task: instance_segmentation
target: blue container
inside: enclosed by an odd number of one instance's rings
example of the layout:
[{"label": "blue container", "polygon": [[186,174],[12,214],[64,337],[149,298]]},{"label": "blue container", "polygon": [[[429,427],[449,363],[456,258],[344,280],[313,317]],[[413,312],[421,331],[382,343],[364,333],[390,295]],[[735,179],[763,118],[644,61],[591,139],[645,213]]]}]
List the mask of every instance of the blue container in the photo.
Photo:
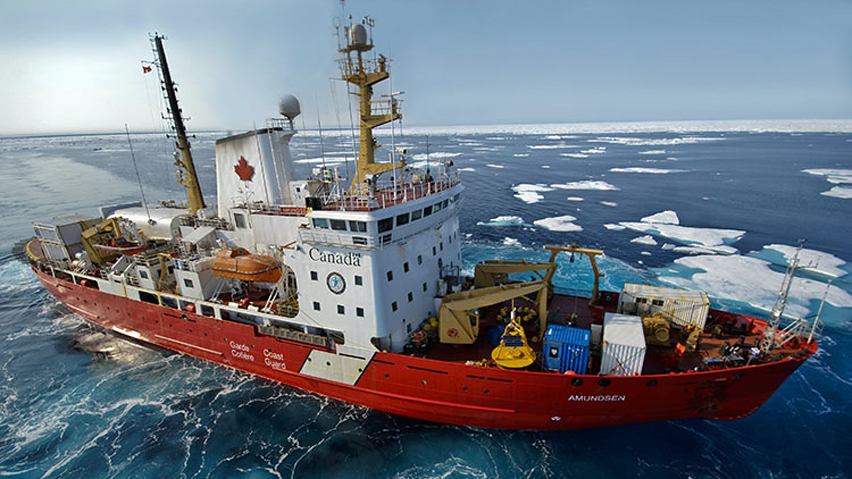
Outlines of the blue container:
[{"label": "blue container", "polygon": [[570,370],[578,374],[585,374],[587,369],[589,353],[590,331],[573,327],[558,325],[549,325],[544,338],[542,353],[544,357],[544,368],[562,373]]}]

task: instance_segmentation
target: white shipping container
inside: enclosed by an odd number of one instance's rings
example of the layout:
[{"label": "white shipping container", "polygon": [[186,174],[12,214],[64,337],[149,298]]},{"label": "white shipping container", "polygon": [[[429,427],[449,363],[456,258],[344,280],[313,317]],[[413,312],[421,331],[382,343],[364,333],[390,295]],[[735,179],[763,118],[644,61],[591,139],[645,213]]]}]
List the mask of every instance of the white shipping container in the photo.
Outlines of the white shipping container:
[{"label": "white shipping container", "polygon": [[641,374],[644,363],[646,348],[645,339],[641,317],[614,313],[606,313],[604,319],[602,356],[600,374],[605,375],[628,376]]},{"label": "white shipping container", "polygon": [[618,312],[628,314],[634,314],[644,317],[660,312],[675,325],[682,327],[692,323],[703,330],[709,310],[710,303],[706,293],[702,292],[635,284],[625,284],[621,296],[620,294]]}]

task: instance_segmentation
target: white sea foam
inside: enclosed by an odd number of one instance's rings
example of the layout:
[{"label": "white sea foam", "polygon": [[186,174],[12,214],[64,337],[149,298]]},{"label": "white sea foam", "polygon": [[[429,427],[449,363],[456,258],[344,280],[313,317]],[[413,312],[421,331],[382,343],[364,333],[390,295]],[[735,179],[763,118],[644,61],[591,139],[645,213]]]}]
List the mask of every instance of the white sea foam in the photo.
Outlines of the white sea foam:
[{"label": "white sea foam", "polygon": [[613,231],[622,231],[626,229],[627,228],[623,226],[618,224],[606,224],[602,225],[608,230]]},{"label": "white sea foam", "polygon": [[[707,291],[711,296],[747,302],[753,306],[768,311],[775,302],[784,274],[770,268],[768,263],[760,259],[737,255],[726,256],[710,255],[679,258],[674,262],[683,267],[700,270],[689,277],[667,276],[659,276],[661,280],[682,288]],[[797,277],[792,283],[787,311],[792,316],[804,316],[808,314],[808,300],[820,299],[826,291],[826,284],[815,280]],[[839,287],[831,286],[828,291],[827,301],[838,307],[852,307],[852,295]]]},{"label": "white sea foam", "polygon": [[687,137],[667,138],[660,138],[656,139],[650,138],[624,137],[600,137],[587,140],[589,142],[617,144],[631,146],[650,146],[669,145],[692,144],[703,142],[720,141],[726,139],[721,137],[708,137],[686,136]]},{"label": "white sea foam", "polygon": [[652,254],[650,252],[646,251],[641,251],[640,254],[644,256],[651,256]]},{"label": "white sea foam", "polygon": [[572,201],[577,202],[584,201],[584,198],[580,197],[575,197],[571,196],[573,197],[569,197],[565,198],[569,201]]},{"label": "white sea foam", "polygon": [[658,149],[656,150],[649,150],[638,152],[638,154],[643,155],[657,155],[666,154],[666,150],[664,149]]},{"label": "white sea foam", "polygon": [[465,167],[463,168],[459,168],[455,171],[462,172],[472,172],[477,171],[473,168],[469,167]]},{"label": "white sea foam", "polygon": [[619,191],[619,189],[613,185],[601,180],[582,180],[584,181],[570,182],[563,184],[551,184],[550,186],[553,188],[569,190],[588,190],[611,191]]},{"label": "white sea foam", "polygon": [[527,225],[521,217],[517,216],[499,216],[491,219],[487,222],[477,222],[477,225],[482,226],[522,226]]},{"label": "white sea foam", "polygon": [[651,223],[679,225],[679,219],[676,212],[671,210],[667,210],[658,213],[641,218],[641,222]]},{"label": "white sea foam", "polygon": [[561,153],[560,156],[574,158],[588,158],[589,156],[588,154],[580,153]]},{"label": "white sea foam", "polygon": [[514,156],[512,157],[521,158],[528,157],[531,155],[528,153],[517,153],[512,155]]},{"label": "white sea foam", "polygon": [[852,199],[852,188],[836,186],[829,190],[819,194],[826,196],[839,198],[844,199]]},{"label": "white sea foam", "polygon": [[610,172],[627,173],[652,174],[665,174],[680,173],[687,172],[687,170],[673,169],[648,168],[640,167],[629,167],[627,168],[613,168],[609,169]]},{"label": "white sea foam", "polygon": [[605,146],[601,146],[599,147],[595,147],[590,149],[582,150],[581,149],[580,153],[588,155],[591,154],[602,154],[606,152],[606,148]]},{"label": "white sea foam", "polygon": [[658,244],[654,237],[650,235],[647,235],[634,238],[629,242],[634,243],[648,245],[656,245]]},{"label": "white sea foam", "polygon": [[611,207],[617,207],[618,205],[618,203],[617,202],[607,201],[600,201],[600,204]]},{"label": "white sea foam", "polygon": [[535,225],[552,231],[565,232],[574,232],[583,231],[582,227],[572,222],[576,220],[575,216],[565,215],[563,216],[547,218],[534,221]]},{"label": "white sea foam", "polygon": [[503,241],[503,245],[506,246],[520,246],[520,242],[517,239],[509,237],[504,237]]},{"label": "white sea foam", "polygon": [[549,169],[552,167],[549,165],[542,165],[541,168],[544,169]]},{"label": "white sea foam", "polygon": [[492,168],[501,169],[505,168],[505,166],[496,164],[492,164],[488,163],[490,164],[486,164],[486,166]]},{"label": "white sea foam", "polygon": [[545,198],[539,193],[544,192],[555,190],[543,184],[519,184],[512,187],[512,190],[516,192],[515,197],[529,204],[533,204]]}]

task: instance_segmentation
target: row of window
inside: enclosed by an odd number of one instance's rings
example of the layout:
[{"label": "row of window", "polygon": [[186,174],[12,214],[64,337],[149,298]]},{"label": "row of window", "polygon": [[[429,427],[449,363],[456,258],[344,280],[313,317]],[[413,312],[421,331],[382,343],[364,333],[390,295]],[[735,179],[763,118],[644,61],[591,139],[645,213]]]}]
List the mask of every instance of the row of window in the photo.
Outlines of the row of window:
[{"label": "row of window", "polygon": [[[355,307],[355,313],[357,317],[364,317],[364,309],[360,307]],[[337,313],[341,315],[345,315],[345,306],[338,304],[337,307]],[[321,311],[321,303],[317,301],[313,301],[313,310],[317,311]]]},{"label": "row of window", "polygon": [[347,231],[363,233],[367,231],[367,226],[366,222],[362,221],[349,220],[349,221],[338,219],[312,218],[313,228],[330,229],[338,231]]}]

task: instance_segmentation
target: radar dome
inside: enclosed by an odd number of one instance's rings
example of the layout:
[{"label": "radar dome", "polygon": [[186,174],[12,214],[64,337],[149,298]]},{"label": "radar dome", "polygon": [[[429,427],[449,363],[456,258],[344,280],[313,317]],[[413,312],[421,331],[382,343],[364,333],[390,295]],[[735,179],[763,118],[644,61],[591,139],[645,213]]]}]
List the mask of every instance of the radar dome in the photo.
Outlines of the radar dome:
[{"label": "radar dome", "polygon": [[297,98],[288,94],[281,97],[278,103],[279,113],[283,116],[291,120],[298,116],[301,112],[300,108],[300,104]]},{"label": "radar dome", "polygon": [[366,45],[367,41],[367,32],[365,28],[362,24],[353,24],[350,28],[349,34],[350,44],[355,45]]}]

